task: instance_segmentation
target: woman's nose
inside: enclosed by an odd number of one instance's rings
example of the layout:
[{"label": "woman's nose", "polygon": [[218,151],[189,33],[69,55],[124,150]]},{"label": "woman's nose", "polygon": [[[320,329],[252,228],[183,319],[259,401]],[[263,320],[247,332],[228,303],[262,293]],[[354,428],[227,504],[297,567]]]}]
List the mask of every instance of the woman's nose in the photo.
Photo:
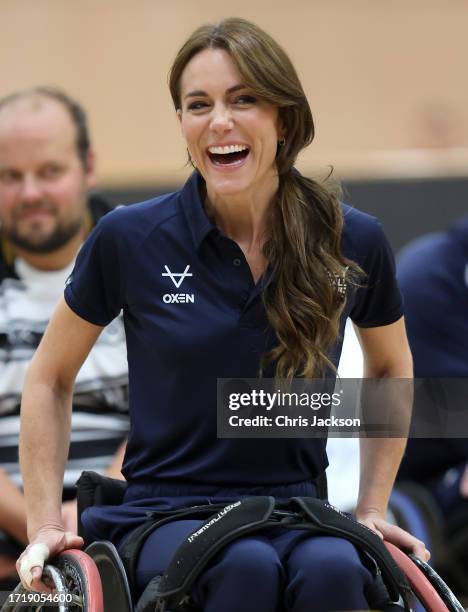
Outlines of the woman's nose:
[{"label": "woman's nose", "polygon": [[229,131],[233,126],[233,122],[231,113],[228,107],[224,105],[219,105],[221,106],[214,107],[211,122],[211,129],[218,132],[222,132]]}]

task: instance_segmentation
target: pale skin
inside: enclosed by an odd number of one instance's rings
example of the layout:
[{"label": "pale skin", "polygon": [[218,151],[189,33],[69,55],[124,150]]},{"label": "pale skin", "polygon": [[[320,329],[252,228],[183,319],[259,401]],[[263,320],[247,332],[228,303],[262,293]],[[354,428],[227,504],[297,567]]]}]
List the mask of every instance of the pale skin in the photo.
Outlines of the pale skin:
[{"label": "pale skin", "polygon": [[[357,519],[375,531],[386,540],[391,542],[403,549],[410,550],[424,560],[428,560],[430,555],[423,543],[402,529],[387,522],[385,518],[390,495],[406,444],[406,438],[360,438],[360,484],[356,514]],[[371,328],[355,328],[363,353],[365,378],[386,378],[409,379],[413,376],[412,358],[406,335],[403,317],[391,325]]]},{"label": "pale skin", "polygon": [[[238,243],[248,262],[255,282],[261,277],[267,264],[262,252],[267,232],[267,214],[278,189],[279,182],[274,162],[278,140],[283,137],[283,130],[277,108],[265,102],[255,99],[250,91],[242,85],[236,69],[226,52],[218,49],[201,51],[190,61],[183,73],[181,83],[181,109],[177,110],[182,132],[193,161],[205,179],[207,188],[206,209],[220,230]],[[242,166],[233,172],[228,169],[217,167],[212,163],[207,151],[208,147],[226,144],[246,145],[249,149],[249,154]]]},{"label": "pale skin", "polygon": [[[84,540],[70,531],[66,531],[62,518],[61,492],[65,465],[68,453],[74,380],[81,366],[101,332],[102,328],[86,322],[73,313],[62,298],[37,350],[29,368],[22,400],[21,417],[20,459],[22,469],[28,520],[28,539],[31,544],[42,542],[47,546],[51,555],[67,548],[81,547]],[[36,577],[28,588],[49,592],[48,587],[40,582],[41,568],[32,571]],[[47,440],[47,444],[37,445],[37,439]],[[21,556],[16,566],[19,572]],[[74,346],[73,351],[68,350],[70,346]]]},{"label": "pale skin", "polygon": [[[84,541],[77,535],[77,510],[76,499],[61,503],[63,475],[68,454],[73,393],[73,384],[77,373],[103,328],[88,323],[76,316],[62,300],[49,326],[33,359],[26,379],[21,408],[21,418],[20,459],[25,491],[24,500],[21,494],[21,506],[28,518],[27,537],[20,541],[33,543],[37,537],[48,545],[49,550],[58,552],[63,549],[80,547]],[[112,478],[123,479],[121,471],[127,441],[121,444],[105,474]],[[69,360],[67,368],[60,369],[60,360],[67,360],[67,341],[73,342],[77,361]],[[36,428],[40,440],[48,440],[47,446],[36,442],[29,446],[22,441],[33,436]],[[47,499],[43,513],[39,511],[34,499]],[[24,401],[24,395],[31,388],[32,401]],[[46,462],[45,456],[54,464],[55,470]],[[63,348],[59,354],[54,352],[59,345]],[[52,441],[55,434],[59,439],[55,445]],[[33,481],[32,494],[29,485],[31,477]],[[64,335],[67,329],[71,332],[66,339]],[[53,354],[56,359],[47,358]],[[57,542],[57,529],[60,535]],[[45,592],[50,590],[44,585]],[[35,474],[39,465],[39,473]],[[61,335],[65,342],[60,340]],[[31,376],[33,381],[30,387]]]},{"label": "pale skin", "polygon": [[[208,49],[197,54],[184,69],[181,85],[181,105],[178,115],[183,135],[192,158],[206,182],[206,210],[221,230],[238,244],[245,254],[254,282],[262,275],[268,265],[261,251],[268,232],[267,218],[278,188],[278,178],[274,162],[278,140],[285,137],[276,108],[262,101],[252,100],[251,93],[241,82],[235,66],[227,53],[218,49]],[[46,543],[51,555],[64,549],[82,545],[82,539],[65,532],[61,516],[60,499],[61,483],[68,446],[72,388],[75,375],[102,329],[82,320],[62,300],[57,308],[30,368],[23,396],[20,457],[27,496],[28,534],[31,543]],[[362,474],[357,515],[358,519],[394,543],[414,552],[426,560],[429,555],[424,544],[399,528],[390,525],[384,520],[389,496],[406,440],[367,440],[362,444]],[[358,331],[364,354],[367,375],[378,377],[412,377],[412,364],[402,318],[391,325]],[[218,167],[209,156],[209,147],[230,144],[245,145],[250,152],[235,170]],[[37,590],[48,590],[41,580],[42,567],[34,566],[32,583],[24,586]],[[47,448],[37,446],[36,441],[42,438],[48,439]]]}]

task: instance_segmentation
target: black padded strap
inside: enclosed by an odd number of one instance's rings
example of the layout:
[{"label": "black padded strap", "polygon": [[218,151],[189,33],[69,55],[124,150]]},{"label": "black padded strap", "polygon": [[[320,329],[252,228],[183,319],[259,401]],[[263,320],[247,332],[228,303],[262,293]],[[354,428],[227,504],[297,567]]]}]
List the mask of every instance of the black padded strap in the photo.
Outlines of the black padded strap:
[{"label": "black padded strap", "polygon": [[349,540],[375,560],[391,599],[396,602],[402,596],[406,610],[410,609],[409,600],[411,592],[407,581],[380,539],[375,533],[349,516],[341,512],[325,501],[314,498],[298,497],[276,504],[273,497],[252,497],[224,506],[223,504],[191,507],[165,513],[159,512],[152,513],[150,520],[128,536],[120,551],[128,572],[129,581],[132,581],[139,552],[145,540],[152,531],[167,522],[187,518],[206,519],[204,523],[187,537],[175,552],[164,574],[151,580],[139,600],[135,612],[182,610],[195,580],[213,557],[217,553],[231,541],[269,526],[279,525],[291,529],[304,529],[312,533],[334,535]]},{"label": "black padded strap", "polygon": [[251,532],[256,531],[266,525],[274,509],[275,501],[273,497],[258,496],[242,500],[228,505],[207,520],[195,531],[188,536],[176,550],[166,571],[156,585],[152,583],[153,595],[165,602],[167,609],[175,608],[190,590],[191,586],[198,576],[214,555],[231,541]]},{"label": "black padded strap", "polygon": [[[358,522],[350,516],[342,512],[327,502],[309,497],[293,497],[291,501],[291,510],[301,509],[312,523],[303,527],[316,531],[338,536],[347,539],[371,555],[377,562],[390,595],[394,601],[398,600],[400,595],[404,598],[408,610],[409,606],[409,598],[411,594],[411,590],[405,576],[395,562],[378,535],[370,529]],[[291,525],[291,528],[298,528],[298,526]]]},{"label": "black padded strap", "polygon": [[141,550],[146,540],[153,531],[165,524],[176,520],[189,519],[199,519],[204,520],[225,507],[224,503],[222,504],[209,504],[196,506],[169,511],[153,511],[148,513],[149,519],[141,525],[130,532],[124,539],[119,548],[119,553],[126,571],[131,590],[135,589],[136,568]]}]

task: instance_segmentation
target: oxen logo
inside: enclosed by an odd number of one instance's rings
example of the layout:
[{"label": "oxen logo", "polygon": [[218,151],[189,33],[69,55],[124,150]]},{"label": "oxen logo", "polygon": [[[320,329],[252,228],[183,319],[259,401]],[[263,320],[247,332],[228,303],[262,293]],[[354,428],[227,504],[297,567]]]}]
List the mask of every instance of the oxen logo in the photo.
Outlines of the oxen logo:
[{"label": "oxen logo", "polygon": [[[172,272],[166,264],[164,267],[166,271],[162,272],[162,276],[170,278],[174,284],[177,289],[181,286],[182,282],[188,277],[193,277],[193,273],[189,272],[191,266],[187,265],[184,272]],[[163,295],[163,301],[166,303],[194,303],[194,294],[172,293],[167,293]]]}]

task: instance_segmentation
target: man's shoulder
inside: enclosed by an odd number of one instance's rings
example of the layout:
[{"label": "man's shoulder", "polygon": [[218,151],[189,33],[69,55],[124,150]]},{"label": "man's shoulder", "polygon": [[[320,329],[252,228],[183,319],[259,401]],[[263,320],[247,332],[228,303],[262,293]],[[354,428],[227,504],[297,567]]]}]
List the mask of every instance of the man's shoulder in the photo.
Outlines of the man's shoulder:
[{"label": "man's shoulder", "polygon": [[400,252],[397,261],[398,280],[408,304],[410,300],[423,301],[426,309],[431,302],[438,303],[442,300],[455,303],[466,303],[468,284],[468,261],[462,245],[454,236],[451,231],[434,233],[422,236],[413,241]]},{"label": "man's shoulder", "polygon": [[435,233],[426,234],[413,240],[400,251],[399,260],[401,263],[428,257],[428,256],[439,255],[445,252],[450,247],[450,242],[448,234],[444,232],[433,232]]}]

